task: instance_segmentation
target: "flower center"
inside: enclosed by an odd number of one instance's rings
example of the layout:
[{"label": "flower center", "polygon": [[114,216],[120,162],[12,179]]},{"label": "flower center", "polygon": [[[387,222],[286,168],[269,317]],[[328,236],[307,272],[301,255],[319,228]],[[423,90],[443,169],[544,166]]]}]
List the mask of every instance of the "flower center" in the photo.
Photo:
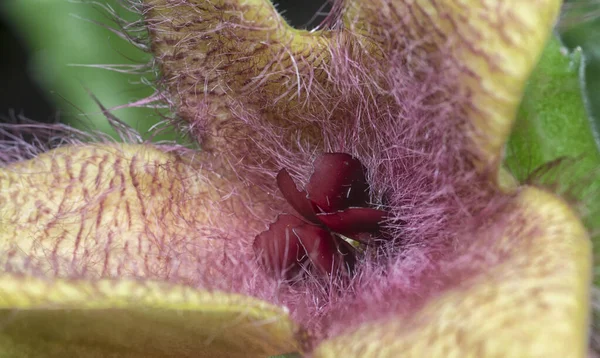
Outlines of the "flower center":
[{"label": "flower center", "polygon": [[314,170],[304,191],[298,190],[296,184],[286,169],[280,170],[277,176],[277,184],[284,197],[298,215],[280,214],[267,230],[256,236],[254,243],[254,250],[262,266],[275,277],[293,280],[309,272],[315,272],[322,277],[338,276],[347,277],[352,274],[357,253],[363,245],[375,245],[382,237],[381,226],[387,217],[387,212],[373,207],[369,202],[369,186],[366,180],[366,170],[359,160],[346,153],[324,153],[313,162]]}]

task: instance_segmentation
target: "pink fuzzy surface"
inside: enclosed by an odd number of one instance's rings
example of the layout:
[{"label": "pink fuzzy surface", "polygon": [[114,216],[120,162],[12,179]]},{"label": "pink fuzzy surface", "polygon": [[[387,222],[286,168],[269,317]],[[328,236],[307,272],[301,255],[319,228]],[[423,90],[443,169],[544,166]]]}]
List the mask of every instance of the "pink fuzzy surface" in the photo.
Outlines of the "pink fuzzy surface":
[{"label": "pink fuzzy surface", "polygon": [[[490,222],[496,211],[503,208],[508,198],[498,192],[486,174],[478,174],[473,167],[473,150],[464,130],[469,124],[463,110],[469,105],[470,95],[456,89],[457,77],[462,70],[444,51],[444,44],[426,57],[421,56],[422,47],[413,40],[407,40],[396,24],[387,24],[390,48],[383,57],[358,54],[347,39],[356,36],[337,24],[335,30],[342,34],[330,43],[331,62],[320,67],[327,79],[324,83],[315,80],[316,73],[309,67],[299,74],[294,66],[285,67],[282,76],[301,79],[290,91],[298,91],[299,105],[290,118],[274,109],[281,98],[255,91],[226,94],[228,116],[218,122],[218,131],[208,103],[188,98],[183,74],[164,79],[156,86],[166,87],[165,96],[180,97],[170,103],[176,107],[179,99],[188,100],[187,110],[176,123],[202,145],[213,133],[226,133],[218,142],[232,144],[214,148],[208,147],[197,153],[183,149],[178,152],[186,163],[194,156],[194,167],[212,173],[224,173],[223,201],[203,203],[201,197],[173,196],[168,206],[176,214],[178,205],[189,205],[190,200],[228,219],[229,226],[201,224],[196,231],[197,236],[146,238],[153,242],[153,251],[166,257],[175,252],[180,253],[178,272],[161,267],[130,275],[147,279],[187,284],[199,289],[243,293],[288,307],[293,317],[310,331],[316,342],[367,321],[394,315],[405,317],[444,291],[470,279],[481,266],[498,263],[502,258],[470,249],[476,240],[495,240],[494,234],[501,230]],[[292,284],[277,281],[267,275],[256,262],[252,246],[254,237],[281,213],[290,211],[274,183],[278,169],[286,168],[299,183],[305,184],[311,173],[313,159],[321,152],[344,152],[357,156],[367,169],[372,203],[389,211],[393,215],[384,228],[392,240],[375,250],[367,250],[358,259],[354,277],[349,283],[325,282],[310,275],[303,281]],[[1,160],[7,162],[37,154],[37,145],[29,146],[12,137],[2,144]],[[60,275],[75,278],[96,278],[76,270]],[[153,171],[131,170],[131,178],[155,175]],[[223,242],[213,248],[194,244],[202,240]],[[153,32],[165,31],[165,24],[149,21]],[[181,222],[192,227],[197,224],[192,217],[181,217]],[[190,5],[189,1],[167,1],[173,7]],[[265,113],[274,113],[278,120],[264,120]],[[248,197],[238,193],[240,189],[257,195]],[[256,83],[270,79],[265,73],[263,78],[253,78]],[[159,146],[162,150],[176,151],[180,148]],[[475,229],[487,227],[485,235]],[[160,223],[162,217],[158,214],[153,220]]]},{"label": "pink fuzzy surface", "polygon": [[[313,68],[310,58],[320,57],[318,52],[307,58],[299,57],[291,64],[277,56],[269,66],[279,71],[276,76],[263,71],[242,89],[220,94],[229,116],[215,120],[210,108],[211,100],[182,91],[195,81],[208,83],[207,88],[217,87],[222,79],[200,74],[192,67],[181,70],[169,67],[187,47],[187,43],[180,43],[180,50],[157,57],[168,75],[163,80],[169,90],[176,89],[173,96],[180,99],[185,109],[180,113],[193,134],[213,155],[228,158],[225,171],[246,185],[262,189],[272,200],[270,216],[264,218],[264,226],[273,221],[278,213],[291,211],[281,206],[282,197],[275,186],[275,175],[280,168],[286,168],[299,183],[306,184],[312,170],[311,162],[321,152],[345,152],[357,157],[367,168],[372,202],[393,214],[385,229],[392,239],[390,243],[359,257],[355,275],[348,285],[337,281],[324,282],[310,275],[304,282],[271,284],[260,268],[248,263],[227,269],[226,277],[245,277],[248,283],[240,291],[289,307],[294,318],[310,329],[317,341],[366,321],[393,315],[408,315],[431,298],[469,278],[474,274],[472,258],[479,253],[468,252],[473,240],[483,239],[470,232],[507,199],[496,191],[486,175],[474,172],[471,140],[464,135],[469,124],[463,112],[470,100],[469,94],[458,89],[457,78],[464,70],[444,51],[445,45],[423,57],[423,46],[431,39],[423,38],[419,44],[404,37],[402,23],[387,23],[391,19],[381,17],[382,27],[391,31],[384,34],[390,46],[383,55],[371,55],[356,47],[356,35],[339,23],[334,25],[334,36],[327,49],[331,56],[328,63]],[[168,37],[162,38],[160,33],[179,30],[151,17],[148,21],[158,44],[169,43]],[[249,252],[255,232],[233,240],[229,254]],[[228,70],[229,62],[198,62],[207,74]],[[261,85],[281,78],[291,79],[282,83],[281,94],[271,95]],[[279,101],[298,101],[295,108],[279,112]],[[172,8],[194,6],[192,2],[170,2]],[[220,31],[234,30],[235,23],[222,22]],[[204,281],[201,288],[219,288],[216,282]],[[496,262],[496,258],[488,257],[489,264]],[[211,148],[214,139],[220,145]]]}]

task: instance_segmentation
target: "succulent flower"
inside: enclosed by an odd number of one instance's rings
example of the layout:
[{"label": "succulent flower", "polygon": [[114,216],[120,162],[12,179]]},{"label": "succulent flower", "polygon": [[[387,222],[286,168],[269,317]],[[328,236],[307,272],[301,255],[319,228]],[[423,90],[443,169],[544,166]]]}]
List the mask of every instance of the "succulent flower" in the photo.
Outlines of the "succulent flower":
[{"label": "succulent flower", "polygon": [[[556,0],[337,0],[322,30],[312,32],[290,28],[267,0],[131,0],[129,5],[144,16],[144,22],[126,25],[127,37],[152,52],[160,79],[155,86],[177,116],[174,121],[201,149],[136,142],[130,130],[122,132],[130,143],[77,141],[71,132],[62,138],[69,144],[46,151],[16,139],[25,127],[5,128],[13,138],[0,154],[6,163],[0,173],[0,299],[1,308],[0,350],[4,356],[158,356],[257,357],[294,352],[313,357],[434,357],[438,356],[515,357],[583,357],[587,352],[592,242],[576,211],[568,201],[534,182],[518,183],[503,165],[505,145],[528,79],[550,37],[561,3]],[[360,242],[360,250],[346,244],[341,235]],[[137,24],[150,35],[139,39]],[[294,183],[305,183],[306,196]]]}]

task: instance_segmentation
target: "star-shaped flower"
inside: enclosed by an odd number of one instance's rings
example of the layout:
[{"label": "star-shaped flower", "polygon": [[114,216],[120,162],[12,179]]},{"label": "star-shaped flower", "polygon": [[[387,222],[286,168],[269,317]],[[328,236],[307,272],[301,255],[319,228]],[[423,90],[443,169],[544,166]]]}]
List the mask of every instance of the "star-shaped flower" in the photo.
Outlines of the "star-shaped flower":
[{"label": "star-shaped flower", "polygon": [[[267,0],[146,0],[131,2],[144,16],[151,48],[162,76],[159,86],[177,114],[178,121],[201,146],[199,151],[149,144],[71,144],[7,166],[0,172],[0,302],[3,318],[0,333],[0,351],[7,356],[171,356],[250,357],[295,352],[314,357],[434,357],[438,356],[581,357],[586,353],[591,269],[591,242],[575,211],[562,199],[542,188],[519,184],[501,167],[504,147],[527,81],[551,32],[561,1],[551,0],[351,0],[336,2],[328,23],[330,28],[313,32],[291,29]],[[383,243],[352,251],[354,268],[345,275],[322,275],[309,268],[294,283],[268,269],[253,247],[257,237],[289,243],[290,231],[316,244],[342,243],[331,232],[351,236],[366,230],[354,230],[346,217],[359,210],[385,208],[386,220],[368,220],[387,236]],[[365,166],[365,180],[350,181],[359,191],[326,193],[337,176],[306,180],[326,153],[347,153]],[[293,252],[266,249],[280,273],[299,262],[281,258]],[[303,249],[318,269],[334,274],[335,262],[309,256],[330,251]],[[290,206],[312,225],[303,226],[289,216]],[[291,178],[305,185],[309,201],[298,190]]]}]

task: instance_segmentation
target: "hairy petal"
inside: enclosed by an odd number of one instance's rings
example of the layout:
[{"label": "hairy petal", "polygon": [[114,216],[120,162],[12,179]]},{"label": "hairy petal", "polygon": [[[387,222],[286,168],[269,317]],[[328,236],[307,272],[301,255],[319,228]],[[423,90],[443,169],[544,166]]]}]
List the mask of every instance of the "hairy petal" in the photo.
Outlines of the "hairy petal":
[{"label": "hairy petal", "polygon": [[229,184],[209,168],[195,162],[192,156],[168,153],[149,145],[90,145],[64,147],[41,155],[31,160],[12,164],[0,170],[0,262],[4,271],[48,277],[98,278],[103,277],[134,277],[158,279],[200,285],[224,274],[221,262],[230,249],[240,260],[244,251],[239,249],[251,245],[250,239],[264,227],[263,217],[269,211],[261,204],[258,196]]},{"label": "hairy petal", "polygon": [[301,129],[308,125],[296,122],[298,111],[311,111],[303,106],[312,84],[325,78],[325,74],[317,69],[329,55],[326,45],[327,41],[321,34],[295,30],[286,23],[269,0],[230,1],[220,0],[212,1],[190,0],[177,1],[161,0],[146,0],[146,21],[149,27],[154,53],[163,72],[163,80],[180,116],[190,124],[190,130],[207,150],[233,143],[238,147],[236,153],[250,154],[244,146],[253,145],[246,140],[250,129],[247,124],[248,119],[259,115],[262,121],[272,123],[282,127]]},{"label": "hairy petal", "polygon": [[[390,52],[396,46],[412,46],[419,49],[411,51],[412,57],[404,59],[409,64],[425,60],[435,67],[450,60],[455,64],[450,69],[455,71],[456,91],[470,98],[464,109],[468,122],[467,129],[475,147],[474,151],[477,160],[485,166],[498,167],[502,159],[503,150],[523,94],[526,82],[535,66],[550,35],[562,2],[558,0],[537,0],[531,1],[509,0],[418,0],[414,1],[394,0],[373,1],[369,0],[348,0],[344,23],[355,32],[363,34],[366,40],[381,44],[384,52]],[[400,38],[404,44],[396,42],[394,37]]]},{"label": "hairy petal", "polygon": [[[395,357],[400,355],[408,357],[464,356],[509,357],[582,357],[586,354],[591,270],[591,244],[587,233],[577,216],[567,204],[553,195],[539,189],[529,187],[524,189],[515,197],[512,210],[499,219],[503,224],[499,239],[492,244],[484,238],[495,234],[484,232],[476,235],[481,236],[468,251],[479,252],[465,264],[479,273],[472,279],[462,283],[428,302],[418,311],[406,317],[394,317],[364,324],[355,331],[348,332],[323,343],[316,350],[315,357],[363,356]],[[500,262],[490,265],[487,258],[496,254]]]},{"label": "hairy petal", "polygon": [[50,281],[29,277],[2,275],[0,279],[2,294],[0,298],[0,355],[13,357],[36,356],[72,356],[103,357],[107,356],[152,357],[176,356],[181,357],[260,357],[297,351],[296,335],[302,333],[289,318],[285,309],[249,297],[219,292],[201,292],[185,287],[149,282],[103,280],[99,281],[58,280]]}]

